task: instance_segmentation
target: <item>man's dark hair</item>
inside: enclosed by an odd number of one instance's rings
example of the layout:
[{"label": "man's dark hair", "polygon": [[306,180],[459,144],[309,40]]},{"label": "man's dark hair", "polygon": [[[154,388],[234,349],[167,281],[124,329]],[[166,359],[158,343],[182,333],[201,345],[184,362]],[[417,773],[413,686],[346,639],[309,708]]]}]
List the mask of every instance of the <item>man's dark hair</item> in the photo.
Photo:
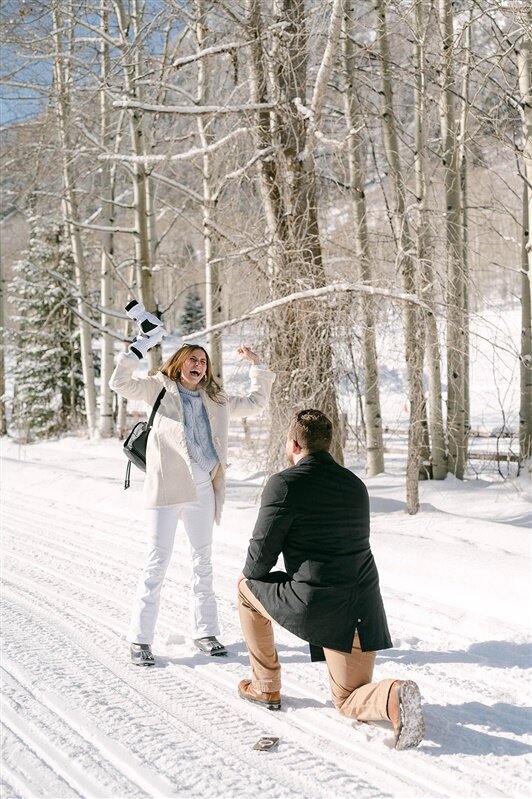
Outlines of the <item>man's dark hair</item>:
[{"label": "man's dark hair", "polygon": [[288,434],[291,439],[296,441],[300,448],[310,452],[323,451],[328,451],[331,443],[332,435],[332,423],[324,413],[315,409],[307,409],[299,412],[292,417],[288,430]]}]

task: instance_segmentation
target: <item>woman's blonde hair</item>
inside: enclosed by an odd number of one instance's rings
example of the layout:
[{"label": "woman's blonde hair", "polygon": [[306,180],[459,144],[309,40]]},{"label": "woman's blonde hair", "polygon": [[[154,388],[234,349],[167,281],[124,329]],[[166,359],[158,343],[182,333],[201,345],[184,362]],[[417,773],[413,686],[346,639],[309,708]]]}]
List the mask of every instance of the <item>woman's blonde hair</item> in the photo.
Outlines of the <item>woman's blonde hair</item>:
[{"label": "woman's blonde hair", "polygon": [[202,346],[190,344],[184,344],[157,370],[172,379],[178,381],[181,376],[182,366],[195,350],[200,350],[205,354],[207,367],[205,375],[199,383],[197,388],[205,390],[208,396],[213,400],[219,403],[224,403],[224,398],[219,394],[222,390],[220,385],[213,376],[211,360],[207,352]]}]

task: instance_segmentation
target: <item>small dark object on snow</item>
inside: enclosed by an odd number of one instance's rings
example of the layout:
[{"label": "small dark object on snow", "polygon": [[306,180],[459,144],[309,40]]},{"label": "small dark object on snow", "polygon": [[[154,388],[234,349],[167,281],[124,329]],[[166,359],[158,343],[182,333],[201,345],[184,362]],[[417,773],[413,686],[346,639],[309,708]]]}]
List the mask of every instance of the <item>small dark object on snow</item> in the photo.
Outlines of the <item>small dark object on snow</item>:
[{"label": "small dark object on snow", "polygon": [[254,744],[253,749],[258,750],[265,751],[269,751],[277,745],[279,741],[279,737],[270,736],[262,737]]}]

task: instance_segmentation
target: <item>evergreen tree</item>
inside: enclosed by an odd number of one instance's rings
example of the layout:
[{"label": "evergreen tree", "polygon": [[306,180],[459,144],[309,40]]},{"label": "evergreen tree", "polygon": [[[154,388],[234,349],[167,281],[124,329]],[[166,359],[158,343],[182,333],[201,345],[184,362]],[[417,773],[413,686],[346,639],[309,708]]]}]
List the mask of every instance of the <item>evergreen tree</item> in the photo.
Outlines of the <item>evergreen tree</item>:
[{"label": "evergreen tree", "polygon": [[202,328],[205,324],[205,311],[204,306],[199,295],[195,289],[190,289],[187,294],[185,302],[184,309],[179,321],[181,329],[184,334],[191,333]]},{"label": "evergreen tree", "polygon": [[72,280],[73,262],[64,230],[59,224],[46,224],[33,217],[30,221],[31,234],[29,246],[22,259],[14,265],[14,278],[11,285],[11,301],[14,306],[14,320],[18,325],[13,337],[15,342],[14,393],[12,423],[17,436],[25,442],[40,438],[54,437],[75,427],[83,410],[83,390],[79,342],[73,313],[69,304],[69,286],[66,281]]}]

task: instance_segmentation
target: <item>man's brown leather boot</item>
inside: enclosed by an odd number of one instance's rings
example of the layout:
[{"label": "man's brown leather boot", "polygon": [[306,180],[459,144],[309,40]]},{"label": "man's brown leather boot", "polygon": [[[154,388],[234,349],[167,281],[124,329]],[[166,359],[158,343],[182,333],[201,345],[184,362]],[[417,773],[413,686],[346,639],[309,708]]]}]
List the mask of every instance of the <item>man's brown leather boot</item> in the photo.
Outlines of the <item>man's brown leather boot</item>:
[{"label": "man's brown leather boot", "polygon": [[263,706],[270,710],[280,710],[281,706],[281,696],[279,691],[269,693],[257,691],[253,686],[250,679],[240,681],[238,690],[240,697],[246,700]]}]

